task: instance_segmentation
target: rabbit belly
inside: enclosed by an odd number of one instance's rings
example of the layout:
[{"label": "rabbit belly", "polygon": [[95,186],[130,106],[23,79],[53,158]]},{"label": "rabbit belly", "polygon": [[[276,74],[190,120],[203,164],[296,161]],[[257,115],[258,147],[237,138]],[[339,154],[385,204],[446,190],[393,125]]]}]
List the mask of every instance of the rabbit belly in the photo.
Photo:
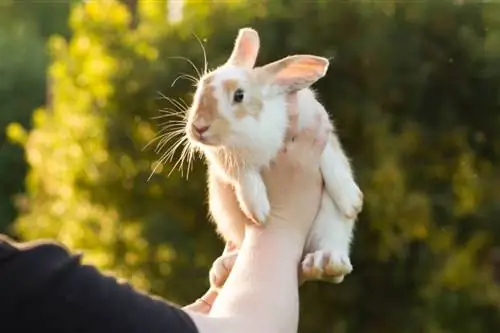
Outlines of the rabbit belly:
[{"label": "rabbit belly", "polygon": [[209,209],[212,220],[216,225],[217,233],[223,238],[226,243],[231,242],[239,248],[241,245],[244,237],[245,225],[248,219],[243,213],[238,202],[232,185],[216,176],[214,172],[208,172],[208,189]]}]

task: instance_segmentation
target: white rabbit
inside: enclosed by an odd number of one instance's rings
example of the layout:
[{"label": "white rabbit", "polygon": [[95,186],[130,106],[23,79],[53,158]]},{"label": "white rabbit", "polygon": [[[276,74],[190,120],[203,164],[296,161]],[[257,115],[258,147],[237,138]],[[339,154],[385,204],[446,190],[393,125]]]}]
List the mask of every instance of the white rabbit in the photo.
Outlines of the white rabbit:
[{"label": "white rabbit", "polygon": [[[299,129],[313,122],[315,112],[326,112],[309,87],[326,74],[330,62],[325,58],[309,55],[294,55],[261,67],[254,68],[260,45],[259,33],[250,28],[244,28],[239,31],[232,54],[226,63],[201,78],[187,116],[186,135],[192,146],[203,153],[208,165],[209,209],[218,231],[225,241],[240,246],[244,237],[244,222],[264,224],[270,212],[270,208],[265,185],[261,177],[262,168],[267,167],[282,147],[289,122],[286,100],[286,94],[298,90]],[[302,276],[307,279],[319,279],[340,283],[352,270],[349,255],[355,220],[362,208],[363,195],[356,183],[348,160],[333,130],[322,157],[321,170],[325,184],[319,213],[308,238],[302,265]],[[212,270],[218,270],[215,264]]]}]

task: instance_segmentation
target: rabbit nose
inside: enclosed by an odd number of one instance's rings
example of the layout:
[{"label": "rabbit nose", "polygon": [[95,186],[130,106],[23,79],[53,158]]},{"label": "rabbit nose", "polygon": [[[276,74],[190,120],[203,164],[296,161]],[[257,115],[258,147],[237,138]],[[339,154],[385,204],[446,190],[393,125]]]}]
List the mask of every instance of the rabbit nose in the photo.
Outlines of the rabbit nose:
[{"label": "rabbit nose", "polygon": [[199,126],[193,125],[194,130],[200,135],[201,135],[206,132],[209,128],[211,126]]}]

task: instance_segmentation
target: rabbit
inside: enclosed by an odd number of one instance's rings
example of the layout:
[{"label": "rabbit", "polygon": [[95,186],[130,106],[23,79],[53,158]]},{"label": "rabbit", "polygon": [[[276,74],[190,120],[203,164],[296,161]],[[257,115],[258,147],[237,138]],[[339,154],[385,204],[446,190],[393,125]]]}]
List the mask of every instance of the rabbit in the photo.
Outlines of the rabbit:
[{"label": "rabbit", "polygon": [[[199,81],[191,105],[186,114],[185,134],[192,147],[203,155],[207,164],[208,198],[210,215],[223,239],[238,248],[244,239],[244,223],[255,223],[265,225],[271,209],[261,171],[267,167],[283,146],[289,120],[287,108],[286,95],[296,90],[299,113],[299,129],[311,124],[317,112],[328,113],[316,98],[310,86],[326,74],[329,64],[329,59],[311,55],[293,55],[260,67],[254,67],[260,47],[260,37],[254,29],[247,27],[239,30],[232,53],[226,63],[202,76]],[[332,131],[321,160],[321,170],[325,185],[322,196],[320,209],[307,240],[301,265],[301,277],[306,280],[322,280],[340,284],[353,268],[349,257],[355,222],[363,204],[363,194],[356,182],[348,159],[344,153],[332,123]],[[210,281],[216,285],[218,271],[222,269],[219,261],[213,264]],[[228,252],[226,256],[234,256],[233,250]]]}]

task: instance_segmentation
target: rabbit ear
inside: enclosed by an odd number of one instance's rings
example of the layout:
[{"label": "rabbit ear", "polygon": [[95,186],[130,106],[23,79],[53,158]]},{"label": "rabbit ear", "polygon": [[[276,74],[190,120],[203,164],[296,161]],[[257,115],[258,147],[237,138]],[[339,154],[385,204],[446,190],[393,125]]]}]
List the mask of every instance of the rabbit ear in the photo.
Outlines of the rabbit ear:
[{"label": "rabbit ear", "polygon": [[259,81],[264,84],[269,86],[271,93],[280,94],[300,90],[310,86],[325,75],[329,65],[328,59],[321,57],[309,55],[294,55],[282,59],[256,69],[255,72]]},{"label": "rabbit ear", "polygon": [[259,50],[260,46],[260,39],[258,33],[253,29],[247,28],[240,29],[237,37],[235,43],[232,53],[227,63],[236,66],[241,67],[245,67],[249,69],[253,68],[255,64]]}]

